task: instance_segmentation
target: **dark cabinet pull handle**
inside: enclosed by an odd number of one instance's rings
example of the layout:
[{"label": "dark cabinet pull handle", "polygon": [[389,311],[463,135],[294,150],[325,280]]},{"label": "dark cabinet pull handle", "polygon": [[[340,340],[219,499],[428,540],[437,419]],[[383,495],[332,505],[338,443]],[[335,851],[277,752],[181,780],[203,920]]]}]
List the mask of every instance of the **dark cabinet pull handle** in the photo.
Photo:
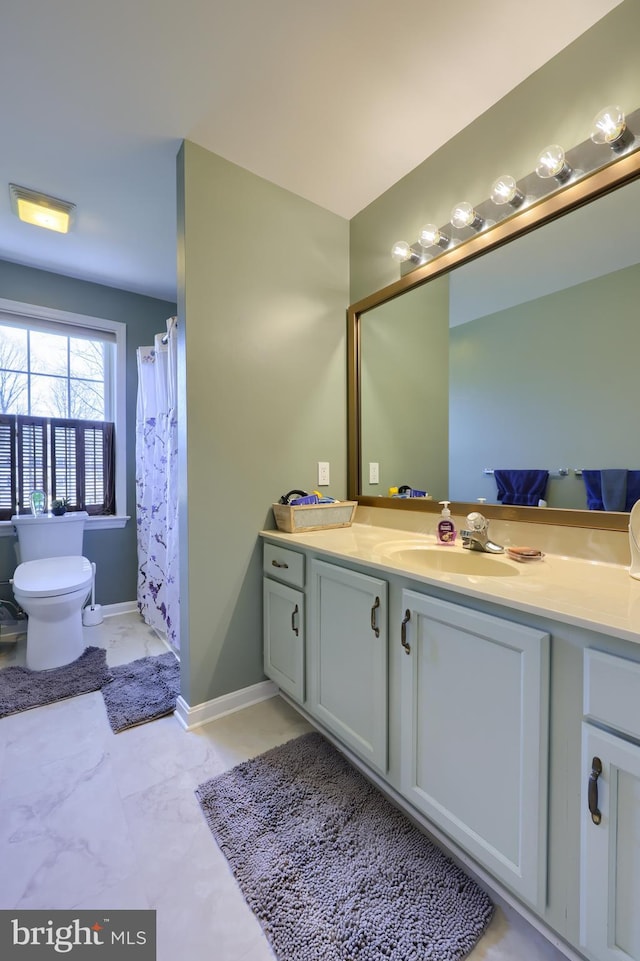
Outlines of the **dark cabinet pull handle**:
[{"label": "dark cabinet pull handle", "polygon": [[296,604],[292,613],[291,618],[291,630],[295,633],[296,637],[299,636],[299,629],[295,625],[295,618],[298,613],[299,609],[297,604]]},{"label": "dark cabinet pull handle", "polygon": [[407,639],[407,625],[411,617],[411,613],[409,609],[406,609],[404,617],[401,624],[401,643],[405,653],[409,655],[411,651],[411,647]]},{"label": "dark cabinet pull handle", "polygon": [[280,562],[273,558],[272,562],[272,566],[276,567],[277,568],[288,569],[288,564],[284,562]]},{"label": "dark cabinet pull handle", "polygon": [[371,628],[377,639],[380,634],[380,630],[376,623],[376,612],[380,607],[380,599],[377,595],[371,609]]},{"label": "dark cabinet pull handle", "polygon": [[601,813],[598,807],[598,789],[597,782],[599,777],[602,773],[602,763],[599,757],[594,756],[592,760],[592,769],[589,777],[588,790],[588,803],[589,809],[593,823],[597,825],[601,824]]}]

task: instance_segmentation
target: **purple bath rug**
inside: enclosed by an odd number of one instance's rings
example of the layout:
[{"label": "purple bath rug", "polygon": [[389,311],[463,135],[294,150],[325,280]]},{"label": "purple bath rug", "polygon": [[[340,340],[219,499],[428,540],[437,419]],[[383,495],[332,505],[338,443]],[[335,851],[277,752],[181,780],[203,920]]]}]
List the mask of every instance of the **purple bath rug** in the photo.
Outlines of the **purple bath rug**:
[{"label": "purple bath rug", "polygon": [[111,675],[106,662],[106,651],[102,648],[89,646],[75,661],[62,666],[45,670],[34,671],[24,667],[15,665],[0,670],[0,718],[74,696],[99,690]]},{"label": "purple bath rug", "polygon": [[210,829],[230,865],[245,898],[261,924],[279,961],[458,961],[465,957],[488,927],[494,908],[487,894],[461,870],[317,732],[287,742],[200,785],[195,792]]},{"label": "purple bath rug", "polygon": [[172,652],[166,654],[143,657],[126,664],[111,667],[111,680],[104,685],[101,692],[104,700],[108,718],[114,734],[127,729],[157,719],[174,711],[180,688],[180,663]]}]

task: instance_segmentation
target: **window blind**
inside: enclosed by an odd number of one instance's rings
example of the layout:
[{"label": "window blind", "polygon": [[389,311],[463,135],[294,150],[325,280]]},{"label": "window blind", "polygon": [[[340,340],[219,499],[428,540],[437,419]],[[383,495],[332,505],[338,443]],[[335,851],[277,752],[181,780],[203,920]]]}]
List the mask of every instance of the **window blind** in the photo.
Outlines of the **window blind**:
[{"label": "window blind", "polygon": [[30,496],[33,489],[42,489],[54,499],[66,498],[70,510],[85,510],[90,514],[115,514],[115,430],[112,422],[74,420],[8,415],[0,415],[0,519],[9,519],[16,512],[27,514],[30,510]]},{"label": "window blind", "polygon": [[26,512],[30,510],[30,496],[32,491],[38,489],[48,491],[48,459],[47,428],[46,419],[20,415],[16,417],[17,423],[17,454],[18,468],[17,479],[19,512]]},{"label": "window blind", "polygon": [[13,512],[16,502],[16,417],[0,414],[0,516],[4,516],[6,512],[10,517]]}]

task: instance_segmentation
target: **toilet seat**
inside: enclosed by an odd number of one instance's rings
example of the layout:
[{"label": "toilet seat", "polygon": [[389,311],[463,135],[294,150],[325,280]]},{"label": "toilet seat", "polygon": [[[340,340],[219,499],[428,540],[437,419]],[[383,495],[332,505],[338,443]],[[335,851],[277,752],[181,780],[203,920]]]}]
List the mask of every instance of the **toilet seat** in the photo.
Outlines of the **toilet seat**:
[{"label": "toilet seat", "polygon": [[51,597],[65,595],[91,586],[93,573],[90,561],[85,556],[64,556],[24,562],[17,567],[13,579],[13,589],[18,591],[25,597]]}]

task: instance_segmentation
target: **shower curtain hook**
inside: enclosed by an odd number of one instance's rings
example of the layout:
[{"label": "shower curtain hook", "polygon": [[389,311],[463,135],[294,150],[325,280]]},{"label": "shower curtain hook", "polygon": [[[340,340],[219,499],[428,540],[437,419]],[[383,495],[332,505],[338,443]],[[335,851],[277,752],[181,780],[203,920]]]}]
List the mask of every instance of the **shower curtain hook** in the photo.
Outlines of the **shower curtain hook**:
[{"label": "shower curtain hook", "polygon": [[164,346],[168,343],[172,331],[177,325],[177,316],[173,316],[168,318],[166,322],[167,328],[167,332],[162,336],[161,341]]}]

